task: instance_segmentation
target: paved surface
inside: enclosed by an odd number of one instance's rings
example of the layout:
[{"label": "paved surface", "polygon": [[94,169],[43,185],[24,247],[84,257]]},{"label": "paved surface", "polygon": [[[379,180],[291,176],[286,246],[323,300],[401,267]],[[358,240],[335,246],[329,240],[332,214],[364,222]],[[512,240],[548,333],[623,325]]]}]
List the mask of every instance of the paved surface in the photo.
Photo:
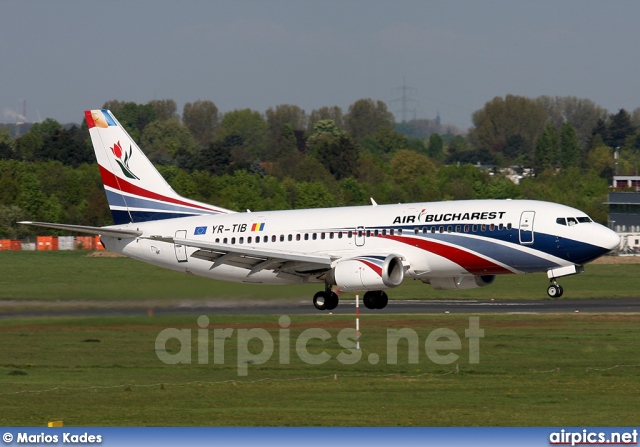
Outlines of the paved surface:
[{"label": "paved surface", "polygon": [[[208,301],[202,304],[196,301],[169,303],[158,303],[152,306],[137,305],[133,303],[128,307],[111,307],[112,303],[98,302],[94,307],[90,305],[74,306],[74,303],[58,303],[44,307],[12,309],[11,307],[0,306],[0,318],[9,318],[39,316],[145,316],[151,312],[155,315],[246,314],[279,315],[312,314],[320,313],[313,306],[311,301],[293,300],[289,301]],[[360,314],[385,314],[401,313],[405,314],[488,313],[516,314],[521,313],[571,313],[580,312],[595,313],[640,312],[640,298],[627,298],[623,299],[599,299],[579,300],[561,299],[557,300],[517,301],[455,300],[404,300],[390,301],[384,310],[369,310],[360,303]],[[344,299],[332,314],[354,314],[355,301]]]}]

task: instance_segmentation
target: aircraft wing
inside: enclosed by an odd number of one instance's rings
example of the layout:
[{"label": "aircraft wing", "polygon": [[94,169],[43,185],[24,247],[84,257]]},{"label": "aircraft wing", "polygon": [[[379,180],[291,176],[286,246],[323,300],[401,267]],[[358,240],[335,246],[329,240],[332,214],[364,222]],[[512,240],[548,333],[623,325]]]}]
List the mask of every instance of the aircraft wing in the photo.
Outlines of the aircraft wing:
[{"label": "aircraft wing", "polygon": [[157,237],[156,239],[199,249],[190,256],[192,257],[207,260],[212,262],[211,270],[223,264],[249,269],[247,277],[262,270],[272,270],[277,273],[290,274],[301,276],[317,275],[322,274],[329,270],[333,261],[339,257],[333,258],[327,255],[318,255],[272,249],[268,250],[245,246],[222,244],[198,240],[174,238]]},{"label": "aircraft wing", "polygon": [[136,230],[113,227],[98,227],[52,223],[42,222],[23,221],[17,223],[28,225],[64,230],[73,232],[77,232],[121,238],[131,238],[141,236],[142,232]]}]

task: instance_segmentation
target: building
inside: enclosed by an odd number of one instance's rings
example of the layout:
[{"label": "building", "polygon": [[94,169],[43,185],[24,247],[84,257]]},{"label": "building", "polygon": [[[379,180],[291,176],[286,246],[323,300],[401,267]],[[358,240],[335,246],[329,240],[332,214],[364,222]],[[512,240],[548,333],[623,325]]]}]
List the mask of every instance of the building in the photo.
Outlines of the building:
[{"label": "building", "polygon": [[609,227],[618,233],[621,238],[620,252],[625,253],[640,253],[640,176],[614,176],[612,188],[608,195],[609,215],[608,219]]}]

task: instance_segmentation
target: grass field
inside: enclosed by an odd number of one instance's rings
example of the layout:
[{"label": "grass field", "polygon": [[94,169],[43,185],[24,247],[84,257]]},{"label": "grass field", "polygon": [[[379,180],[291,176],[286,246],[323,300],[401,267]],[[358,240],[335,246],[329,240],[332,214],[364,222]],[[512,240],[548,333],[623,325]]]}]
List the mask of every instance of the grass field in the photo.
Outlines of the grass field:
[{"label": "grass field", "polygon": [[[163,269],[126,258],[110,258],[88,257],[86,252],[6,252],[0,252],[0,300],[47,301],[105,300],[127,303],[137,300],[167,301],[189,299],[306,299],[310,301],[314,293],[322,288],[318,285],[286,286],[260,286],[222,282],[187,275]],[[547,277],[543,273],[524,275],[501,275],[490,286],[469,290],[438,291],[418,281],[407,281],[400,287],[388,291],[389,297],[395,299],[541,299],[546,297]],[[581,298],[605,298],[638,297],[640,289],[640,264],[626,265],[588,265],[584,274],[560,279],[566,293],[562,299]],[[354,294],[343,294],[344,298],[352,298]]]},{"label": "grass field", "polygon": [[[292,316],[290,328],[282,329],[278,316],[209,316],[209,325],[198,326],[197,315],[180,317],[0,318],[0,426],[40,426],[51,420],[63,420],[67,426],[307,426],[589,426],[635,425],[640,407],[639,314],[480,315],[480,327],[485,331],[480,343],[480,363],[472,363],[469,340],[465,338],[469,315],[362,315],[362,357],[353,364],[340,363],[338,355],[355,356],[353,338],[339,339],[340,332],[353,326],[353,317],[317,313]],[[179,300],[232,299],[309,299],[319,286],[260,287],[213,281],[164,270],[125,258],[92,258],[81,252],[0,252],[0,316],[9,303],[108,301],[116,305],[145,305],[150,300],[171,306]],[[492,286],[466,291],[434,291],[430,286],[410,281],[388,294],[395,299],[538,299],[545,296],[546,275],[499,276]],[[588,265],[585,274],[562,279],[566,298],[637,297],[640,286],[639,265]],[[439,328],[448,328],[462,341],[436,351],[436,355],[457,354],[454,363],[436,363],[424,350],[430,333]],[[409,342],[399,342],[398,364],[389,364],[388,329],[412,331],[418,339],[417,363],[409,363]],[[156,352],[156,340],[168,327],[188,331],[183,345],[174,338],[159,346],[169,357],[188,353],[191,363],[163,364]],[[302,361],[295,344],[305,330],[326,331],[327,340],[313,339],[306,345],[312,355],[327,354],[331,359],[316,365]],[[273,342],[274,352],[264,364],[259,361],[264,345],[256,339],[245,345],[239,337],[248,330],[263,328]],[[231,331],[226,340],[215,329]],[[279,356],[287,354],[291,363],[285,364]]]},{"label": "grass field", "polygon": [[[362,317],[362,358],[351,366],[337,361],[338,353],[353,354],[353,343],[344,347],[338,341],[338,332],[353,325],[352,318],[319,314],[315,316],[292,316],[288,344],[281,334],[277,316],[211,316],[205,337],[198,340],[196,317],[127,317],[0,320],[0,425],[40,426],[51,420],[63,420],[66,426],[179,426],[183,425],[246,426],[487,426],[630,426],[638,423],[640,370],[638,354],[640,315],[481,315],[480,326],[485,332],[480,342],[480,363],[470,364],[469,342],[464,335],[470,321],[465,315],[429,316],[403,315]],[[243,362],[249,375],[238,377],[238,333],[243,328],[265,328],[274,340],[275,352],[265,364]],[[191,329],[192,363],[171,365],[161,362],[155,352],[155,340],[164,328]],[[460,357],[452,364],[436,364],[424,352],[425,339],[435,328],[449,328],[462,338],[460,349],[443,349],[440,354],[454,353]],[[398,364],[387,364],[387,329],[414,329],[420,341],[418,364],[408,364],[407,342],[399,343]],[[302,331],[309,328],[326,329],[331,338],[310,340],[307,350],[313,354],[327,353],[332,359],[316,366],[302,362],[295,347]],[[214,329],[235,329],[224,345],[225,362],[214,365],[213,356],[221,340],[214,337]],[[208,340],[209,364],[199,364],[198,344]],[[281,345],[289,347],[290,364],[280,363]],[[182,349],[175,339],[165,345],[168,352],[175,355]],[[246,351],[258,356],[264,347],[256,341]],[[380,356],[379,364],[369,364],[372,352]]]}]

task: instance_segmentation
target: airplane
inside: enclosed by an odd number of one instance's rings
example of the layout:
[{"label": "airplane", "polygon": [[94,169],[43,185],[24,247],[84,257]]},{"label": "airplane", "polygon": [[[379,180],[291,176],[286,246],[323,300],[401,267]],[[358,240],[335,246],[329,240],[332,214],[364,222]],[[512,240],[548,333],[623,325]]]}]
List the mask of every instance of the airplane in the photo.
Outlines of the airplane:
[{"label": "airplane", "polygon": [[549,280],[547,294],[554,299],[564,295],[557,278],[584,272],[584,264],[607,253],[619,245],[620,237],[608,228],[595,222],[582,211],[561,204],[529,200],[471,200],[379,205],[371,198],[371,205],[317,209],[237,212],[182,197],[172,189],[110,111],[104,109],[84,111],[113,219],[115,225],[96,227],[40,222],[19,222],[25,224],[99,235],[105,248],[137,260],[180,272],[221,280],[255,284],[292,284],[315,283],[325,286],[312,297],[317,310],[334,310],[340,301],[333,286],[342,291],[364,291],[363,304],[370,309],[383,309],[389,301],[385,290],[400,286],[406,279],[418,280],[437,289],[469,289],[491,285],[498,275],[546,272]]}]

